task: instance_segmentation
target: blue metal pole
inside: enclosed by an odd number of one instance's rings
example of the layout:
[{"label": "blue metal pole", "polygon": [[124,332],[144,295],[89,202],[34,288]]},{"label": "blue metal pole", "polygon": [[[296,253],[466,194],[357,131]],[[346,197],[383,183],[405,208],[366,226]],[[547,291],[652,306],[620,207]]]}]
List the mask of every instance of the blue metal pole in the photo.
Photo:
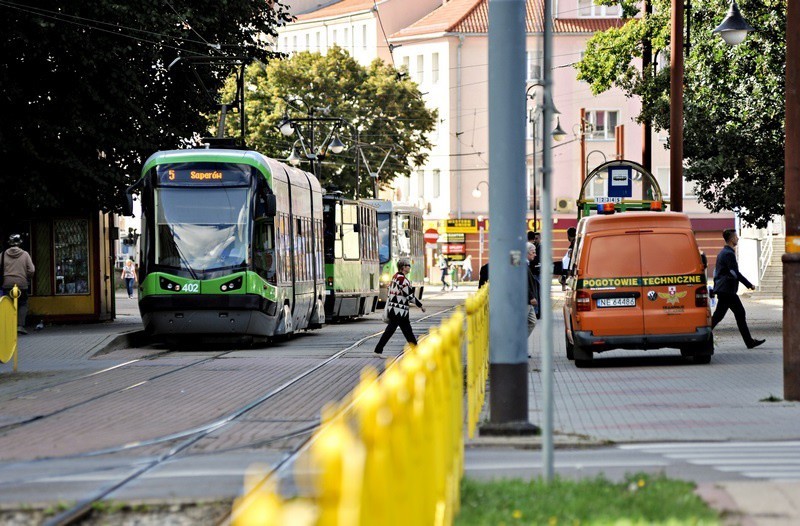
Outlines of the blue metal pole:
[{"label": "blue metal pole", "polygon": [[543,291],[540,295],[542,319],[540,334],[540,345],[542,357],[543,402],[542,441],[543,467],[544,480],[550,482],[553,478],[553,316],[551,302],[552,274],[552,240],[553,234],[551,186],[552,166],[551,135],[553,110],[552,85],[552,0],[544,0],[543,74],[544,79],[543,112],[542,116],[544,129],[543,138],[542,184],[542,221],[541,280]]},{"label": "blue metal pole", "polygon": [[489,138],[490,160],[489,164],[490,264],[490,422],[480,428],[482,434],[534,434],[538,429],[528,422],[528,370],[526,321],[527,307],[527,268],[525,228],[526,210],[525,113],[525,0],[489,0]]}]

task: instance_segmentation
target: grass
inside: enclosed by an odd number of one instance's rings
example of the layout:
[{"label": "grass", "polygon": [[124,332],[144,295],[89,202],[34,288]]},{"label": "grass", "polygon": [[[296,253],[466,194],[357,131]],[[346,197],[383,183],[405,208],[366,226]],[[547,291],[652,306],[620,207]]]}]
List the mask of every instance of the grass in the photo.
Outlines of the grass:
[{"label": "grass", "polygon": [[762,402],[779,402],[783,401],[781,398],[777,397],[772,394],[771,393],[768,397],[760,399],[759,401]]},{"label": "grass", "polygon": [[601,477],[576,481],[555,478],[549,485],[539,479],[531,481],[513,480],[482,482],[466,479],[462,483],[462,507],[455,524],[460,526],[475,525],[535,525],[558,526],[615,525],[625,526],[664,525],[719,525],[719,513],[708,507],[694,492],[694,484],[669,478],[636,473],[620,483],[611,482]]}]

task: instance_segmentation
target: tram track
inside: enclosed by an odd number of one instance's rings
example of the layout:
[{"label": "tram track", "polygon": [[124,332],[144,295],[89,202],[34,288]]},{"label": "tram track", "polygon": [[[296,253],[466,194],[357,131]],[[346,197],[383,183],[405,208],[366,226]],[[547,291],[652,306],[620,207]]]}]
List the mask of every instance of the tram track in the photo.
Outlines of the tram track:
[{"label": "tram track", "polygon": [[[150,377],[127,386],[102,393],[47,413],[33,416],[24,420],[14,422],[4,425],[0,425],[0,436],[8,432],[44,419],[58,415],[68,411],[96,401],[106,397],[122,393],[142,386],[153,381],[214,360],[236,351],[226,351],[213,356],[202,359]],[[52,385],[15,396],[14,399],[23,399],[37,393],[48,392],[63,386],[86,380],[93,377],[144,361],[170,354],[170,350],[161,353],[138,359],[128,361],[108,368]]]},{"label": "tram track", "polygon": [[[370,340],[383,334],[382,330],[367,335],[287,380],[280,385],[255,398],[207,424],[145,441],[83,453],[72,457],[77,458],[114,454],[145,446],[152,446],[179,441],[162,453],[138,466],[125,475],[95,491],[69,508],[46,522],[48,526],[77,524],[90,513],[95,505],[117,491],[168,461],[184,454],[194,445],[214,432],[220,430],[239,419],[254,409],[299,385],[306,379]],[[268,443],[309,435],[319,427],[319,420],[312,424],[277,436],[259,438],[259,443]],[[293,462],[308,442],[308,438],[286,453],[271,469],[265,480]],[[450,307],[412,321],[415,325],[445,314],[454,308]],[[229,514],[222,522],[229,519]]]}]

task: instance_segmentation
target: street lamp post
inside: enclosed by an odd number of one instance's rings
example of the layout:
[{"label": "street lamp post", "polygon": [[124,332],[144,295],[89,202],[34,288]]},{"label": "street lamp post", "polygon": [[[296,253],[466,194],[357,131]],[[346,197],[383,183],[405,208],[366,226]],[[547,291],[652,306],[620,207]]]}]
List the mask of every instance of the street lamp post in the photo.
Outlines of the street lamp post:
[{"label": "street lamp post", "polygon": [[[540,231],[538,220],[538,178],[537,157],[537,131],[539,119],[542,115],[544,106],[536,103],[536,99],[535,94],[530,94],[531,89],[542,85],[537,83],[530,86],[526,89],[526,99],[534,100],[534,106],[528,111],[528,118],[531,126],[532,134],[532,170],[531,183],[533,195],[531,208],[533,212],[534,228],[536,231]],[[557,142],[562,140],[566,135],[560,125],[560,120],[557,120],[557,125],[551,133],[552,138]],[[557,115],[561,113],[551,104],[552,113]]]},{"label": "street lamp post", "polygon": [[590,156],[594,153],[598,153],[602,155],[603,157],[603,163],[607,162],[607,158],[604,152],[600,150],[592,150],[586,155],[585,164],[585,172],[588,177],[589,171],[589,160]]},{"label": "street lamp post", "polygon": [[[683,211],[682,187],[683,173],[683,121],[684,111],[683,104],[684,58],[683,54],[684,46],[683,32],[684,24],[684,7],[683,0],[671,0],[671,58],[670,75],[671,79],[670,90],[670,204],[673,211],[679,212]],[[747,33],[754,30],[741,15],[735,0],[731,0],[730,8],[724,20],[713,32],[718,34],[730,45],[736,45],[742,42],[746,37]]]},{"label": "street lamp post", "polygon": [[[297,129],[298,136],[287,159],[292,165],[297,166],[302,159],[297,152],[298,142],[306,160],[310,161],[312,166],[312,172],[319,180],[321,173],[321,164],[328,151],[334,154],[340,154],[345,148],[337,134],[340,127],[344,125],[355,128],[352,124],[340,117],[328,117],[329,107],[322,108],[314,107],[301,99],[294,99],[286,103],[294,108],[294,103],[298,102],[304,104],[306,111],[306,117],[300,118],[290,117],[287,110],[277,127],[283,136],[291,137]],[[333,123],[327,135],[320,145],[316,145],[315,125],[322,122]],[[302,124],[308,124],[308,147],[301,126]],[[358,148],[358,132],[356,128],[356,148]],[[322,111],[323,116],[318,116],[317,111]],[[357,172],[360,165],[357,162]],[[361,175],[357,173],[357,179]]]}]

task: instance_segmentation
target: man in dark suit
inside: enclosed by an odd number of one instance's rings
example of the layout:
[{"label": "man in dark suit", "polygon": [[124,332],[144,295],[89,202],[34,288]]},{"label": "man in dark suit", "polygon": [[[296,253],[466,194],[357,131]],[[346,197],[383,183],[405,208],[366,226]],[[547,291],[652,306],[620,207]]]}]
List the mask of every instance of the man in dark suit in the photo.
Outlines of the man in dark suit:
[{"label": "man in dark suit", "polygon": [[714,275],[714,286],[712,291],[718,298],[717,307],[712,317],[712,329],[723,319],[729,309],[733,312],[740,332],[748,349],[754,348],[764,343],[764,339],[753,339],[747,326],[745,309],[737,293],[739,282],[754,291],[754,286],[739,272],[735,249],[738,243],[738,236],[734,229],[728,229],[723,232],[723,238],[726,244],[717,257]]},{"label": "man in dark suit", "polygon": [[481,288],[484,284],[488,282],[489,277],[488,276],[488,268],[489,262],[481,266],[479,270],[479,279],[478,288]]}]

